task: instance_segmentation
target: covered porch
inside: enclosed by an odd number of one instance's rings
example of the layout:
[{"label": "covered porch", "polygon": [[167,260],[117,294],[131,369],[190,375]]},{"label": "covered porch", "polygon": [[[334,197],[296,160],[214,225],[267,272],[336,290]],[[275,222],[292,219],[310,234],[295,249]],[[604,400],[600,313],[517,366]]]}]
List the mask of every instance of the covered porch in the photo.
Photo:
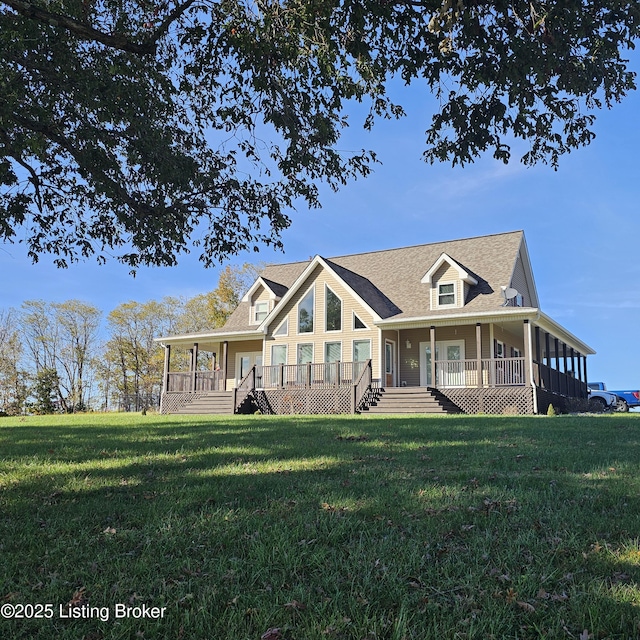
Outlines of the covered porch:
[{"label": "covered porch", "polygon": [[509,314],[474,318],[475,322],[464,319],[444,319],[440,322],[383,323],[383,365],[385,386],[413,387],[418,386],[436,389],[467,413],[536,413],[546,411],[549,403],[564,404],[563,398],[587,399],[587,355],[594,353],[591,349],[542,313],[528,309],[514,312],[512,308]]}]

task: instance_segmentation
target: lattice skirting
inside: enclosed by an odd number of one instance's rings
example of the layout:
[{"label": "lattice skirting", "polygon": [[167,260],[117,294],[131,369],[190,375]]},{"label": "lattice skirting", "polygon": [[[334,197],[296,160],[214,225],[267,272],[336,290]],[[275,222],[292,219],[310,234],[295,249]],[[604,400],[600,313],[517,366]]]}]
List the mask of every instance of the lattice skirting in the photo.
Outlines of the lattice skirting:
[{"label": "lattice skirting", "polygon": [[351,395],[353,391],[351,385],[332,389],[255,390],[254,395],[254,401],[262,413],[279,415],[288,414],[351,414]]},{"label": "lattice skirting", "polygon": [[160,410],[161,414],[168,414],[177,413],[185,407],[200,398],[207,396],[206,392],[201,393],[195,392],[184,393],[176,392],[169,393],[163,393],[161,399],[161,406]]},{"label": "lattice skirting", "polygon": [[533,389],[529,387],[512,387],[508,388],[442,388],[437,390],[465,413],[470,414],[482,413],[495,415],[510,414],[514,415],[518,414],[524,415],[533,413]]}]

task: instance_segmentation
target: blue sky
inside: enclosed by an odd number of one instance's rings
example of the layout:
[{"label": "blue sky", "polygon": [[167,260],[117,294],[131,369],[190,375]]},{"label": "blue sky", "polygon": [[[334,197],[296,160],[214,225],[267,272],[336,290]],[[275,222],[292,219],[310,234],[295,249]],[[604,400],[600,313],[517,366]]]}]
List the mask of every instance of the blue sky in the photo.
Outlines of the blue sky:
[{"label": "blue sky", "polygon": [[[595,128],[597,136],[592,144],[563,158],[558,172],[545,165],[527,169],[516,159],[506,166],[488,157],[464,168],[425,164],[421,159],[432,97],[414,88],[397,91],[396,98],[406,106],[408,117],[400,121],[378,123],[369,134],[354,123],[338,146],[345,151],[372,147],[382,162],[369,178],[352,183],[337,193],[325,190],[322,210],[294,212],[292,227],[284,233],[285,254],[265,249],[262,253],[239,256],[239,261],[296,261],[318,254],[327,257],[523,229],[527,240],[542,310],[597,351],[589,360],[589,379],[606,381],[610,388],[640,388],[640,216],[640,172],[638,168],[640,96],[636,93],[610,111],[599,112]],[[21,245],[0,245],[0,308],[17,307],[28,298],[60,301],[75,298],[94,304],[106,313],[119,304],[130,300],[145,301],[171,295],[193,295],[215,288],[220,270],[205,270],[194,255],[182,258],[178,267],[141,269],[135,279],[128,275],[128,269],[112,261],[103,267],[89,261],[58,271],[45,255],[39,264],[32,266]]]}]

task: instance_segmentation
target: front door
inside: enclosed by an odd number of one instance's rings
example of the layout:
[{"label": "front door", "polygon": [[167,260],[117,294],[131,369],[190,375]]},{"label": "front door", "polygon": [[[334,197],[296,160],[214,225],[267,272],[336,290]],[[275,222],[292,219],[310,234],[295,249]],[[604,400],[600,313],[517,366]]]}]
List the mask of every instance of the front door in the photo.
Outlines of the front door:
[{"label": "front door", "polygon": [[[238,353],[236,360],[236,386],[239,384],[249,371],[253,365],[257,365],[257,367],[261,367],[262,363],[262,352],[249,352],[245,353]],[[260,375],[261,375],[261,372],[256,372]]]},{"label": "front door", "polygon": [[385,387],[391,387],[395,386],[395,342],[389,340],[385,340]]},{"label": "front door", "polygon": [[[464,340],[457,341],[437,341],[435,346],[436,370],[436,379],[435,386],[449,387],[465,385],[464,362]],[[420,386],[433,386],[431,364],[431,342],[420,342]]]}]

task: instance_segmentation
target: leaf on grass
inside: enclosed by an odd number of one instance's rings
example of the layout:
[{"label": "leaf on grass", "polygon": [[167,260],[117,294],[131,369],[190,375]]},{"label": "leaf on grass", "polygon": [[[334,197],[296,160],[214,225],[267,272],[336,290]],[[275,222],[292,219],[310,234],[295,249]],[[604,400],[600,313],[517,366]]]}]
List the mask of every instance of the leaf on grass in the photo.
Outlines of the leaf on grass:
[{"label": "leaf on grass", "polygon": [[301,611],[306,609],[306,605],[296,600],[292,600],[292,601],[284,604],[284,607],[291,611]]},{"label": "leaf on grass", "polygon": [[508,603],[514,602],[515,601],[517,597],[517,593],[513,588],[509,588],[507,591],[505,596]]},{"label": "leaf on grass", "polygon": [[579,636],[579,640],[588,640],[591,638],[593,638],[593,635],[589,633],[587,629],[584,629],[580,635]]},{"label": "leaf on grass", "polygon": [[260,640],[279,640],[284,637],[280,628],[271,628],[261,635]]},{"label": "leaf on grass", "polygon": [[67,603],[67,607],[78,607],[83,605],[87,603],[88,599],[86,595],[86,588],[83,586],[76,590],[73,595],[71,600]]},{"label": "leaf on grass", "polygon": [[532,613],[536,611],[535,607],[529,603],[525,601],[518,601],[517,604],[520,608],[527,612]]},{"label": "leaf on grass", "polygon": [[321,508],[326,511],[333,513],[337,513],[341,514],[347,511],[347,507],[337,507],[328,503],[325,502],[321,504]]},{"label": "leaf on grass", "polygon": [[9,592],[1,598],[0,597],[0,601],[7,601],[14,600],[19,594],[20,596],[19,592]]},{"label": "leaf on grass", "polygon": [[103,533],[108,535],[112,535],[116,534],[116,529],[112,527],[107,527],[103,532]]}]

